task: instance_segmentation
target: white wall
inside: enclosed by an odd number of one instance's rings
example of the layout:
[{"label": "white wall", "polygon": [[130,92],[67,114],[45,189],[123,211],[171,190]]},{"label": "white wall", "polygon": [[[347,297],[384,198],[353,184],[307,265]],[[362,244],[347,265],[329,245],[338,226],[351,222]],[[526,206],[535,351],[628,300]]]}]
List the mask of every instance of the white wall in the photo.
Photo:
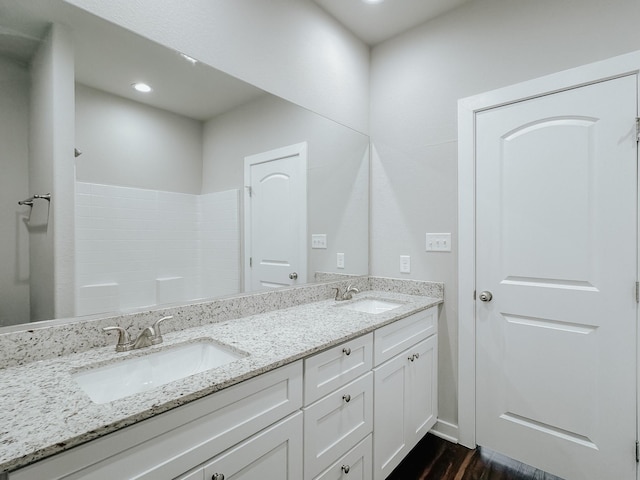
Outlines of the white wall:
[{"label": "white wall", "polygon": [[196,194],[200,194],[202,185],[202,123],[198,121],[82,85],[76,83],[76,108],[75,113],[76,147],[84,153],[76,161],[76,177],[78,181]]},{"label": "white wall", "polygon": [[[640,49],[640,30],[636,27],[640,12],[640,3],[636,0],[474,0],[454,11],[375,47],[372,52],[371,79],[371,132],[374,149],[372,172],[372,275],[378,275],[445,282],[445,303],[440,322],[439,356],[440,366],[439,418],[457,425],[457,254],[456,250],[457,212],[457,99],[634,50]],[[453,232],[453,253],[425,253],[425,232]],[[399,257],[402,253],[412,255],[412,274],[399,274]]]},{"label": "white wall", "polygon": [[19,206],[17,202],[26,199],[29,195],[28,169],[29,161],[28,133],[29,129],[29,98],[30,80],[28,68],[4,57],[0,57],[0,146],[0,206],[0,255],[0,327],[30,321],[29,294],[29,236],[26,224],[30,211],[29,206]]},{"label": "white wall", "polygon": [[[327,249],[310,249],[308,259],[309,281],[313,281],[313,274],[317,271],[365,275],[368,271],[368,151],[368,137],[351,129],[310,111],[271,95],[267,95],[206,122],[204,128],[203,193],[233,189],[242,189],[244,185],[244,157],[302,142],[308,143],[308,172],[307,177],[308,243],[313,233],[327,234]],[[336,256],[338,252],[345,254],[345,269],[336,269]]]},{"label": "white wall", "polygon": [[310,0],[191,0],[187,2],[158,0],[64,0],[169,47],[178,50],[263,89],[365,132],[368,127],[369,73],[369,48]]}]

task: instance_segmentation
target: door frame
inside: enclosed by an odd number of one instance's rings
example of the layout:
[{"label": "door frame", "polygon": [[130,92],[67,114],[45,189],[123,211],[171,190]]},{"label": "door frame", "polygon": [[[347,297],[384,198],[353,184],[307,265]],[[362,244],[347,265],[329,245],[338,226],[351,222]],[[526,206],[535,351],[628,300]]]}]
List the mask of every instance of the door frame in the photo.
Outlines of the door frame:
[{"label": "door frame", "polygon": [[[476,114],[483,111],[616,78],[633,75],[640,79],[640,50],[510,86],[458,100],[458,252],[458,442],[469,448],[476,448],[476,338],[475,323],[476,257],[475,206],[476,191],[475,124]],[[636,377],[636,431],[638,436],[638,419],[640,415],[638,380]],[[640,331],[636,328],[636,372],[640,371],[640,361],[637,356],[640,343]]]},{"label": "door frame", "polygon": [[305,247],[300,250],[300,267],[298,271],[299,277],[306,282],[307,276],[307,260],[308,256],[306,243],[307,235],[307,178],[308,148],[307,141],[244,157],[243,198],[243,207],[244,227],[243,232],[244,240],[243,265],[243,282],[244,292],[251,291],[251,270],[249,258],[251,253],[251,216],[250,207],[251,203],[249,179],[252,165],[298,156],[300,161],[299,170],[301,181],[304,187],[304,193],[302,201],[299,206],[302,212],[301,227],[298,233],[298,242]]}]

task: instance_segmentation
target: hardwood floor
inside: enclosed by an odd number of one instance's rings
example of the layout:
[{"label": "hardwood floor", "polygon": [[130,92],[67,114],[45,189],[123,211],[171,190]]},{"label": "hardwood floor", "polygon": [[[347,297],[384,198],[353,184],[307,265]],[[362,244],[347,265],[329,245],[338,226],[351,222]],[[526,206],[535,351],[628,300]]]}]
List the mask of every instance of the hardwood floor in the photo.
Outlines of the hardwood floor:
[{"label": "hardwood floor", "polygon": [[472,450],[462,446],[445,441],[429,433],[392,473],[386,480],[562,480],[560,478],[516,461],[502,455],[480,448]]}]

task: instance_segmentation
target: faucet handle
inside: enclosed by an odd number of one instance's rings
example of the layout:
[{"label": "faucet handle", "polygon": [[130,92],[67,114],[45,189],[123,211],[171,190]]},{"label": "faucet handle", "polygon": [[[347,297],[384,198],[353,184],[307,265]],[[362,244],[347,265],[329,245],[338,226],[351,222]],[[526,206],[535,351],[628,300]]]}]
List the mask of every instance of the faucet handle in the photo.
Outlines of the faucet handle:
[{"label": "faucet handle", "polygon": [[116,351],[120,352],[125,351],[131,342],[130,337],[128,333],[124,328],[117,326],[110,326],[108,327],[103,327],[102,330],[107,333],[111,331],[117,331],[119,335],[118,340],[116,347]]},{"label": "faucet handle", "polygon": [[161,338],[162,334],[161,333],[160,326],[161,322],[162,322],[169,319],[173,319],[173,315],[169,315],[171,316],[166,316],[162,318],[161,318],[155,322],[154,323],[152,327],[155,336]]}]

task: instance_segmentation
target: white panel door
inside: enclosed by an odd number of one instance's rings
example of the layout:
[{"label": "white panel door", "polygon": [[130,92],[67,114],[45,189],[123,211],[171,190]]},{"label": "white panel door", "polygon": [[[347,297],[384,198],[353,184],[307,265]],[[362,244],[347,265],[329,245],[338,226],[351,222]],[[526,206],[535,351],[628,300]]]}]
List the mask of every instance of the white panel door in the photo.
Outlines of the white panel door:
[{"label": "white panel door", "polygon": [[253,291],[305,283],[307,279],[306,252],[306,190],[307,148],[306,143],[302,143],[251,156],[245,158],[245,291]]},{"label": "white panel door", "polygon": [[[476,385],[477,443],[569,480],[635,479],[636,403],[636,331],[637,227],[636,76],[629,76],[487,110],[476,115],[476,224],[477,286],[476,319],[477,356]],[[481,300],[481,291],[492,292],[491,301]]]}]

